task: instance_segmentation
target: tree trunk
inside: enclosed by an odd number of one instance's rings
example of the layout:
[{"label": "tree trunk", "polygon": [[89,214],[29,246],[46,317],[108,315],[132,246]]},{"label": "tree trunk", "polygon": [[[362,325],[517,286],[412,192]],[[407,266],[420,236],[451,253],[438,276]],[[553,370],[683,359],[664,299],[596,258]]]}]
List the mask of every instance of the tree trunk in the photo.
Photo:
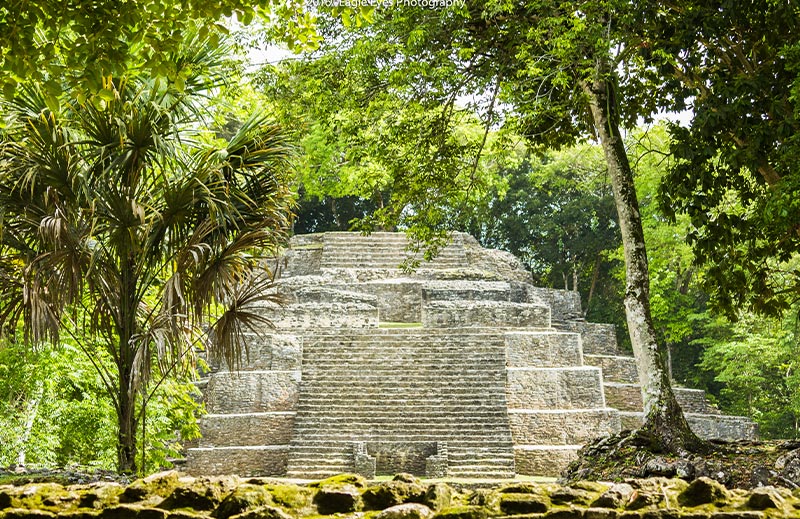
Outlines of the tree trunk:
[{"label": "tree trunk", "polygon": [[586,317],[589,308],[594,295],[599,276],[599,272],[601,265],[601,258],[599,254],[595,259],[593,267],[592,276],[590,287],[587,299],[586,306],[583,312],[583,316]]},{"label": "tree trunk", "polygon": [[117,453],[117,468],[119,473],[136,473],[136,437],[135,394],[130,391],[132,374],[130,369],[126,370],[123,368],[120,373],[119,407],[117,410],[118,430]]},{"label": "tree trunk", "polygon": [[619,129],[617,104],[612,73],[606,59],[599,59],[595,76],[591,83],[584,82],[582,87],[588,97],[595,128],[602,146],[612,184],[622,237],[626,270],[626,288],[624,301],[627,321],[643,395],[645,418],[642,430],[651,434],[656,447],[668,452],[681,453],[699,448],[703,443],[690,429],[671,387],[664,354],[657,342],[649,305],[649,282],[648,263],[641,220],[632,172]]}]

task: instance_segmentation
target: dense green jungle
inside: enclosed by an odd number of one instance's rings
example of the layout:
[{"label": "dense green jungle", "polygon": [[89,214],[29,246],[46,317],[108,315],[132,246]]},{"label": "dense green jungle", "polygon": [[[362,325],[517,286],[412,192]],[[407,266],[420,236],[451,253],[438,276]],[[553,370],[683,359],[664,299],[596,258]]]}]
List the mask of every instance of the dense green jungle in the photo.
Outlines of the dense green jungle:
[{"label": "dense green jungle", "polygon": [[[625,314],[634,298],[647,309],[657,365],[672,384],[705,390],[722,412],[754,419],[764,439],[800,439],[800,4],[795,0],[641,2],[620,0],[442,2],[434,7],[366,2],[135,0],[118,5],[106,2],[48,0],[0,5],[0,429],[0,468],[99,470],[144,475],[171,468],[187,443],[197,439],[204,409],[194,381],[207,353],[228,360],[242,355],[247,327],[264,319],[249,309],[265,299],[271,280],[257,269],[262,259],[279,254],[292,234],[342,230],[402,230],[433,256],[448,231],[467,231],[486,247],[510,251],[527,265],[537,286],[579,291],[587,321],[615,323],[620,344],[638,356]],[[652,427],[656,435],[670,426],[670,417]]]}]

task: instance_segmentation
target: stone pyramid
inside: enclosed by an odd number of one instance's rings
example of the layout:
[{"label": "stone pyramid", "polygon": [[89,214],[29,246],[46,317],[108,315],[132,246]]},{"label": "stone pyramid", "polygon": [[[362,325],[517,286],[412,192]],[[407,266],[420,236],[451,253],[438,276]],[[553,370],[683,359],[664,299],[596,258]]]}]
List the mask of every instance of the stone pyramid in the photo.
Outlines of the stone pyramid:
[{"label": "stone pyramid", "polygon": [[[187,451],[186,471],[200,474],[230,473],[316,478],[354,471],[369,476],[407,472],[424,476],[479,478],[508,478],[516,474],[556,476],[573,458],[581,445],[590,439],[641,423],[642,403],[634,359],[618,352],[613,326],[584,322],[577,292],[536,288],[520,262],[509,253],[481,248],[471,236],[458,233],[431,263],[423,261],[412,273],[398,267],[411,257],[403,233],[375,233],[369,236],[338,232],[295,236],[286,254],[278,260],[278,292],[285,297],[285,306],[262,308],[275,327],[253,335],[248,354],[235,371],[219,365],[201,381],[208,413],[201,422],[202,439]],[[755,438],[756,426],[746,418],[723,416],[707,402],[703,391],[677,388],[677,395],[694,430],[706,438]]]}]

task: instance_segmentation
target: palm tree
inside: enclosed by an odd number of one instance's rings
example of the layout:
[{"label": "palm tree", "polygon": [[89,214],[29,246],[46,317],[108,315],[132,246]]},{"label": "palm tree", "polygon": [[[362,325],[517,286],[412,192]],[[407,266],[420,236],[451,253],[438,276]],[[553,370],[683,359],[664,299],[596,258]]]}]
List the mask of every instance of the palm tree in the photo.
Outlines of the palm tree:
[{"label": "palm tree", "polygon": [[196,44],[176,59],[179,76],[185,79],[180,90],[165,81],[105,78],[99,95],[54,107],[39,90],[30,87],[3,108],[12,121],[0,140],[0,331],[22,329],[31,343],[58,342],[60,332],[74,334],[90,355],[89,343],[101,343],[114,361],[111,369],[95,361],[116,410],[118,429],[118,469],[124,473],[136,470],[136,394],[144,395],[155,361],[163,374],[183,362],[199,340],[231,363],[243,353],[243,333],[261,319],[253,307],[268,298],[270,278],[259,267],[259,252],[275,250],[285,239],[291,215],[292,200],[287,174],[291,152],[280,129],[267,123],[264,115],[253,115],[229,140],[204,138],[198,134],[200,111],[197,101],[218,83],[208,64],[220,56]]}]

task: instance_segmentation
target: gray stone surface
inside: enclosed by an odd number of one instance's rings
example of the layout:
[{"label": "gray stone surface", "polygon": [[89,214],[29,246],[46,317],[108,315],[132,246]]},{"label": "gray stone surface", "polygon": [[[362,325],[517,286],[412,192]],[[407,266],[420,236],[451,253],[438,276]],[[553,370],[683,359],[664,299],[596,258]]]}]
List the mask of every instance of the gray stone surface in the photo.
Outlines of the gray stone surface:
[{"label": "gray stone surface", "polygon": [[605,403],[600,369],[586,366],[566,368],[509,368],[507,388],[509,409],[580,409],[605,408]]},{"label": "gray stone surface", "polygon": [[206,399],[206,406],[208,411],[215,414],[248,413],[255,413],[277,411],[293,411],[296,407],[300,378],[300,371],[243,371],[238,373],[224,372],[216,373],[210,380],[204,394]]},{"label": "gray stone surface", "polygon": [[545,367],[557,367],[580,366],[583,362],[580,335],[574,333],[547,331],[511,331],[504,334],[506,349],[507,366],[512,367],[524,367],[528,366]]},{"label": "gray stone surface", "polygon": [[601,409],[547,410],[509,409],[509,419],[514,443],[520,445],[576,445],[585,443],[601,436],[613,434],[620,431],[620,420],[618,410],[607,408]]},{"label": "gray stone surface", "polygon": [[434,328],[439,327],[471,327],[480,326],[484,327],[541,328],[550,328],[550,315],[548,307],[529,303],[516,303],[504,301],[432,301],[425,304],[422,309],[422,326]]}]

